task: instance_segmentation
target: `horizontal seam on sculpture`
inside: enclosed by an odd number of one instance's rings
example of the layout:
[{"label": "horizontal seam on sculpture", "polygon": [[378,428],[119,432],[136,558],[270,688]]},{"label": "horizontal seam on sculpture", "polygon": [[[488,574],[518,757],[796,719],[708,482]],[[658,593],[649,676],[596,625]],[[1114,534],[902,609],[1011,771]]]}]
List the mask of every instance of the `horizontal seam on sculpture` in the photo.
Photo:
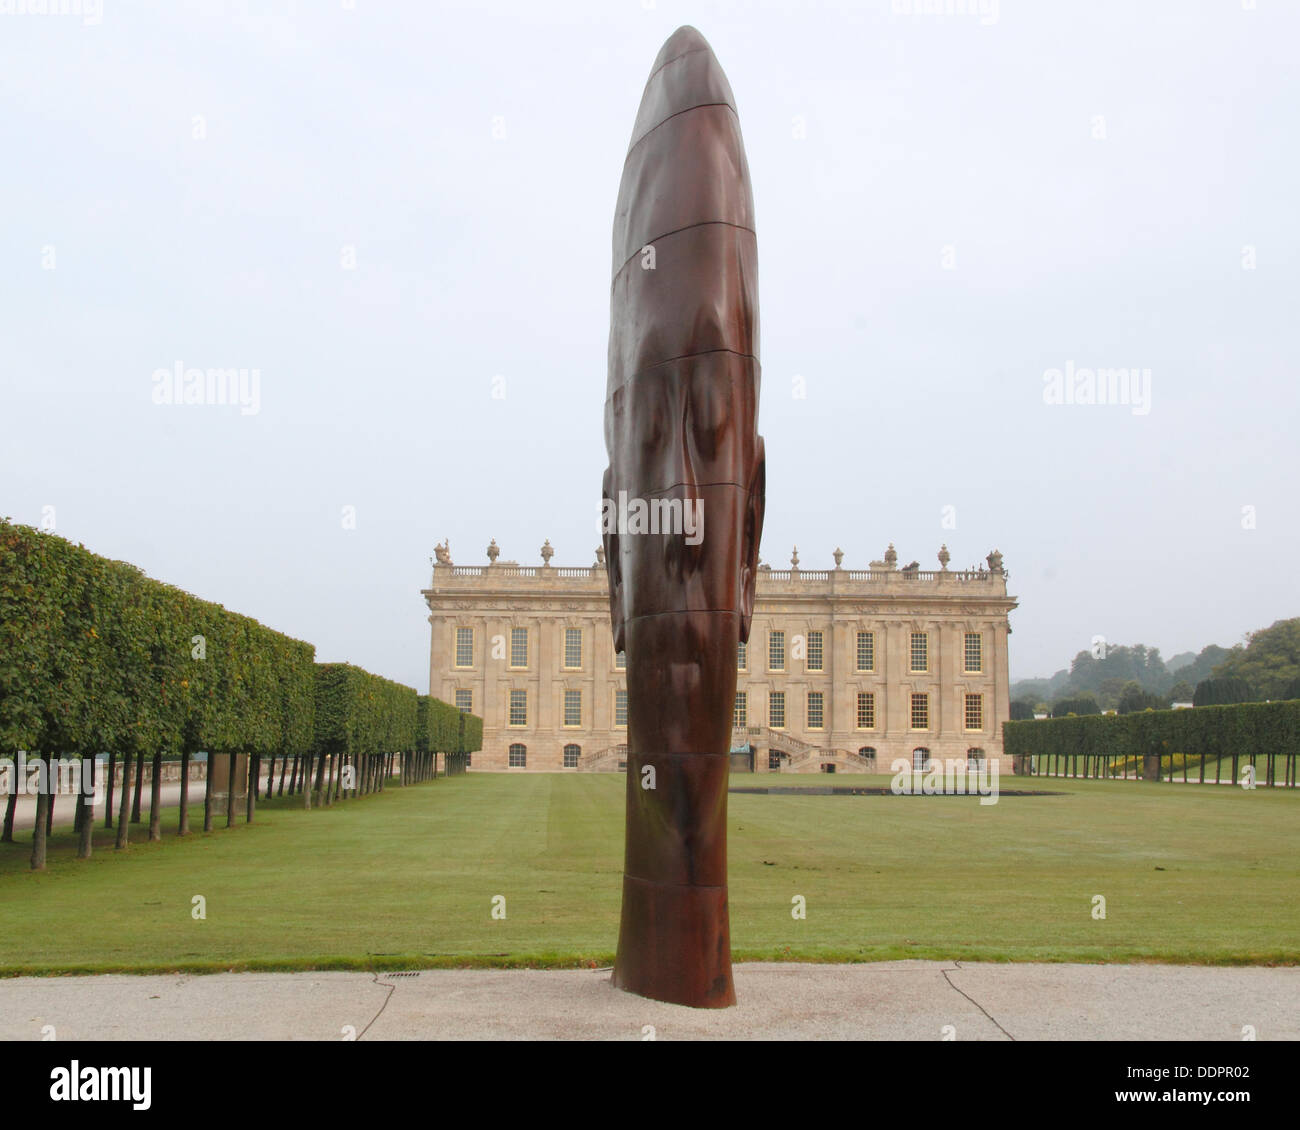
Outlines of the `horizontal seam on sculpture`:
[{"label": "horizontal seam on sculpture", "polygon": [[707,49],[707,45],[690,48],[667,60],[659,67],[654,70],[647,78],[646,89],[656,76],[673,63],[693,53],[698,53]]},{"label": "horizontal seam on sculpture", "polygon": [[629,880],[649,886],[666,887],[687,890],[711,890],[726,891],[728,887],[724,884],[701,884],[675,883],[659,880],[648,879],[629,874],[625,870],[624,875],[625,880]]},{"label": "horizontal seam on sculpture", "polygon": [[623,620],[624,624],[632,623],[639,620],[648,619],[665,616],[672,616],[706,614],[730,615],[741,616],[740,612],[732,608],[710,608],[708,609],[683,609],[660,612],[651,612],[638,614],[634,616],[625,616]]},{"label": "horizontal seam on sculpture", "polygon": [[756,237],[755,229],[731,221],[721,220],[704,220],[683,227],[659,234],[646,241],[641,248],[631,253],[619,267],[614,274],[611,284],[611,291],[614,284],[630,263],[643,253],[645,248],[652,245],[657,241],[703,226],[716,225],[728,226],[748,233]]},{"label": "horizontal seam on sculpture", "polygon": [[[726,353],[744,359],[753,361],[757,363],[759,359],[756,355],[722,347],[717,349],[705,350],[671,357],[638,370],[613,389],[614,392],[625,387],[633,381],[647,374],[654,369],[677,361],[696,358],[718,353]],[[609,399],[609,392],[607,391],[607,404]]]},{"label": "horizontal seam on sculpture", "polygon": [[[691,486],[698,488],[733,486],[743,490],[748,490],[747,484],[728,480],[705,482],[695,482],[688,484],[684,481],[677,482],[646,492],[640,492],[636,495],[628,495],[632,497],[653,498],[658,495],[678,487]],[[616,501],[612,496],[603,496],[601,500]]]},{"label": "horizontal seam on sculpture", "polygon": [[628,751],[627,756],[650,757],[715,757],[722,758],[730,756],[729,752],[668,752],[644,751]]},{"label": "horizontal seam on sculpture", "polygon": [[738,122],[738,112],[730,103],[722,102],[711,102],[694,105],[675,112],[662,120],[648,130],[630,145],[624,164],[625,168],[633,152],[652,134],[668,122],[679,116],[700,109],[715,107],[724,107],[732,112]]}]

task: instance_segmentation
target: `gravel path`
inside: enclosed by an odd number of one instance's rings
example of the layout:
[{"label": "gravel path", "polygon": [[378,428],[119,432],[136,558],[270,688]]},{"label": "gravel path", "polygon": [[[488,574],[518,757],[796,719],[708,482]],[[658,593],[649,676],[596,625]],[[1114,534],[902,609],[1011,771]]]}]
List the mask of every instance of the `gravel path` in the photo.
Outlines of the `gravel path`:
[{"label": "gravel path", "polygon": [[649,1001],[612,988],[608,971],[442,970],[403,974],[317,973],[16,978],[0,980],[0,1040],[23,1040],[68,1039],[398,1040],[403,1039],[772,1039],[1059,1040],[1063,1039],[1242,1040],[1250,1027],[1258,1040],[1300,1040],[1300,968],[1235,968],[1157,965],[1004,964],[912,961],[850,965],[752,963],[734,967],[738,1005],[728,1010],[697,1010]]}]

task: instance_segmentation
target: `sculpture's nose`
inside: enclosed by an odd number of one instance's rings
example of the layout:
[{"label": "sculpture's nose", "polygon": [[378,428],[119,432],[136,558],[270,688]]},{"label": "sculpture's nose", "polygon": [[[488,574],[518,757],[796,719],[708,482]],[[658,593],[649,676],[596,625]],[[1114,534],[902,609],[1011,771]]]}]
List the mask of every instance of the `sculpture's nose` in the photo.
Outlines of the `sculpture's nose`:
[{"label": "sculpture's nose", "polygon": [[675,466],[673,467],[675,483],[683,489],[685,497],[695,497],[697,483],[697,471],[695,446],[692,440],[692,427],[688,402],[684,403],[678,419],[674,447]]}]

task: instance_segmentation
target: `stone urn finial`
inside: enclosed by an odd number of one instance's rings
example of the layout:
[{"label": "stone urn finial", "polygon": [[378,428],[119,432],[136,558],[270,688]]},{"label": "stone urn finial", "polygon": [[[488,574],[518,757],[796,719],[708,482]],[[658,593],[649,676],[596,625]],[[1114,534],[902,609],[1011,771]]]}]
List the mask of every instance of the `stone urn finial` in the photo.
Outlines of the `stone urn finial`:
[{"label": "stone urn finial", "polygon": [[888,546],[884,556],[884,561],[887,567],[892,569],[896,566],[898,556],[892,541]]},{"label": "stone urn finial", "polygon": [[836,570],[840,570],[844,554],[841,548],[837,547],[833,552],[833,558],[835,562],[835,566]]},{"label": "stone urn finial", "polygon": [[1000,575],[1003,571],[1003,555],[995,548],[987,557],[990,572]]},{"label": "stone urn finial", "polygon": [[487,548],[486,553],[490,565],[495,564],[500,552],[494,537]]},{"label": "stone urn finial", "polygon": [[606,562],[606,555],[603,545],[599,545],[596,549],[595,553],[596,561],[592,568],[601,568],[605,566]]},{"label": "stone urn finial", "polygon": [[546,539],[540,551],[543,562],[543,567],[549,567],[550,560],[554,553],[554,551],[550,544],[549,539]]},{"label": "stone urn finial", "polygon": [[797,549],[797,545],[793,547],[791,562],[791,567],[792,571],[798,571],[799,567],[799,561]]},{"label": "stone urn finial", "polygon": [[941,545],[941,548],[937,555],[943,571],[947,571],[949,562],[951,558],[946,543]]},{"label": "stone urn finial", "polygon": [[452,565],[449,550],[449,539],[444,539],[444,541],[435,545],[434,552],[436,565]]}]

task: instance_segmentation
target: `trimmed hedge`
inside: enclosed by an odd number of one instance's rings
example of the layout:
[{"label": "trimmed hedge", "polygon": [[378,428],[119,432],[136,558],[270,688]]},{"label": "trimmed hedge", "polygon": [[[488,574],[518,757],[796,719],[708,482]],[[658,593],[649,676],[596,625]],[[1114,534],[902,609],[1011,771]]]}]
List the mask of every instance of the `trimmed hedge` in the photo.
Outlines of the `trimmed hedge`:
[{"label": "trimmed hedge", "polygon": [[413,689],[347,664],[317,664],[315,678],[315,752],[325,754],[377,754],[411,750],[417,714],[417,694]]},{"label": "trimmed hedge", "polygon": [[53,535],[0,520],[0,756],[23,750],[64,755],[112,750],[135,753],[217,751],[304,753],[311,746],[314,714],[314,646],[270,630],[256,621],[152,579],[132,565],[103,558]]},{"label": "trimmed hedge", "polygon": [[[314,647],[150,577],[134,566],[99,556],[54,535],[0,519],[0,756],[89,756],[106,751],[135,760],[138,785],[142,758],[201,752],[253,755],[249,772],[259,782],[261,757],[293,759],[290,793],[302,789],[314,767],[318,789],[327,757],[332,781],[337,760],[347,758],[366,772],[366,790],[380,788],[396,754],[416,753],[422,741],[430,750],[458,755],[481,746],[482,721],[404,686],[346,664],[316,664]],[[33,867],[44,866],[44,836],[34,834]],[[424,779],[424,765],[407,766],[403,759],[404,779]],[[82,822],[83,856],[90,853],[89,819]],[[10,836],[13,797],[6,807],[5,839]],[[126,845],[124,821],[119,821],[118,847]],[[255,793],[249,797],[247,820],[253,818]],[[123,779],[123,814],[130,782]],[[181,808],[181,832],[186,830],[185,806]],[[156,839],[156,812],[149,831]]]},{"label": "trimmed hedge", "polygon": [[1163,757],[1175,754],[1208,760],[1244,755],[1269,755],[1293,757],[1300,753],[1300,701],[1249,703],[1175,710],[1145,711],[1131,714],[1084,716],[1003,723],[1004,751],[1009,756],[1063,757],[1104,757],[1123,760],[1159,754]]},{"label": "trimmed hedge", "polygon": [[415,749],[421,752],[438,752],[446,754],[472,753],[482,748],[482,719],[430,696],[420,695],[419,699]]}]

